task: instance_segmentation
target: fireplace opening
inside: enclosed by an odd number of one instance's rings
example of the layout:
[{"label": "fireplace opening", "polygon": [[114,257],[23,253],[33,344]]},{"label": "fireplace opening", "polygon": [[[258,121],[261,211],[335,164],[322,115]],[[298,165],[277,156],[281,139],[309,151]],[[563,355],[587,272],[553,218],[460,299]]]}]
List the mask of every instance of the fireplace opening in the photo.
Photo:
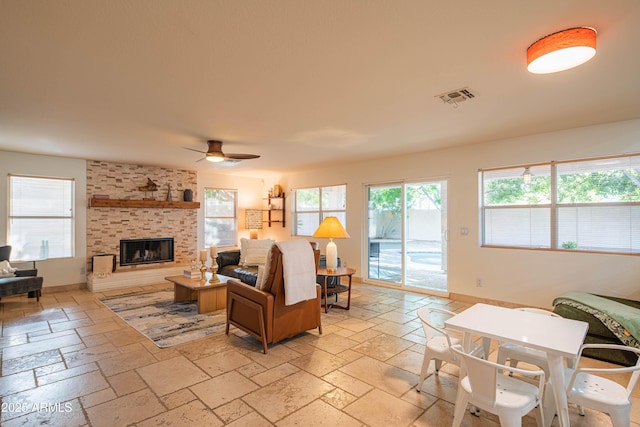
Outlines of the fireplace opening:
[{"label": "fireplace opening", "polygon": [[143,264],[170,262],[174,261],[174,238],[153,238],[149,239],[120,240],[120,266],[127,266]]}]

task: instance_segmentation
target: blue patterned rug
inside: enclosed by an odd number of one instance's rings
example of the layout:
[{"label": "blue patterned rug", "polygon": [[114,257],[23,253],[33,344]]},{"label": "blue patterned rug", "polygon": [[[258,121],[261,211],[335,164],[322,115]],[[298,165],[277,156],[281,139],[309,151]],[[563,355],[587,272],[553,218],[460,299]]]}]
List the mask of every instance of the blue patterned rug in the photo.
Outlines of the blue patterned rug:
[{"label": "blue patterned rug", "polygon": [[191,303],[183,302],[173,303],[173,288],[165,288],[167,289],[138,291],[114,296],[104,297],[100,299],[102,303],[125,321],[152,341],[159,347],[164,348],[224,332],[226,323],[226,310],[220,310],[205,314],[198,314],[195,302]]}]

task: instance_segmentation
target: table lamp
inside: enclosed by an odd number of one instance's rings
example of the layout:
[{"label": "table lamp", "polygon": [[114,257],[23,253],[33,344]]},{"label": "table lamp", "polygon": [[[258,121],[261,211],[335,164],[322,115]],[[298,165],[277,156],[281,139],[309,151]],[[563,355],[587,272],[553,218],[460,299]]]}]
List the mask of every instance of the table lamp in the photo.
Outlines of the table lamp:
[{"label": "table lamp", "polygon": [[262,228],[263,223],[262,218],[262,211],[255,209],[247,209],[245,212],[245,228],[250,229],[250,239],[257,239],[258,235],[258,230]]},{"label": "table lamp", "polygon": [[337,247],[333,240],[333,239],[344,238],[348,238],[350,237],[336,216],[327,216],[322,222],[312,236],[316,238],[329,238],[326,248],[326,267],[328,272],[335,272],[337,268]]}]

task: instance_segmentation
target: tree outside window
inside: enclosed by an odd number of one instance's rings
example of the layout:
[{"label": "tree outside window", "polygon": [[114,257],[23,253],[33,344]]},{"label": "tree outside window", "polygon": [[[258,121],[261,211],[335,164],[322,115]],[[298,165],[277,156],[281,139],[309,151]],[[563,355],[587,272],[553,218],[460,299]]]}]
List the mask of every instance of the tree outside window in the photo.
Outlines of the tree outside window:
[{"label": "tree outside window", "polygon": [[480,176],[483,194],[481,211],[483,228],[483,244],[487,246],[506,246],[635,254],[640,252],[640,155],[621,156],[550,163],[528,167],[531,173],[530,183],[526,183],[522,176],[525,166],[481,171]]}]

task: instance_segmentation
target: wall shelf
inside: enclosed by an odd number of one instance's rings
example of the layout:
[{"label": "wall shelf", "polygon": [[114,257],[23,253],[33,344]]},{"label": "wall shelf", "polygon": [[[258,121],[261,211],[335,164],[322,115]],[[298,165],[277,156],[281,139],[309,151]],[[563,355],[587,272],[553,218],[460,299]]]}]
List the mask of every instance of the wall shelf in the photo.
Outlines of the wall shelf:
[{"label": "wall shelf", "polygon": [[[263,210],[267,213],[267,220],[262,221],[268,224],[269,228],[274,223],[282,223],[282,227],[284,228],[286,224],[285,221],[285,198],[284,194],[279,197],[270,197],[263,199],[267,201],[267,209]],[[279,200],[278,206],[274,207],[273,200]],[[280,213],[281,217],[278,220],[274,213]]]},{"label": "wall shelf", "polygon": [[111,208],[141,208],[154,209],[158,208],[167,209],[198,209],[200,206],[200,202],[167,201],[153,200],[136,200],[114,199],[103,199],[91,198],[89,201],[89,207],[96,208],[100,207]]}]

